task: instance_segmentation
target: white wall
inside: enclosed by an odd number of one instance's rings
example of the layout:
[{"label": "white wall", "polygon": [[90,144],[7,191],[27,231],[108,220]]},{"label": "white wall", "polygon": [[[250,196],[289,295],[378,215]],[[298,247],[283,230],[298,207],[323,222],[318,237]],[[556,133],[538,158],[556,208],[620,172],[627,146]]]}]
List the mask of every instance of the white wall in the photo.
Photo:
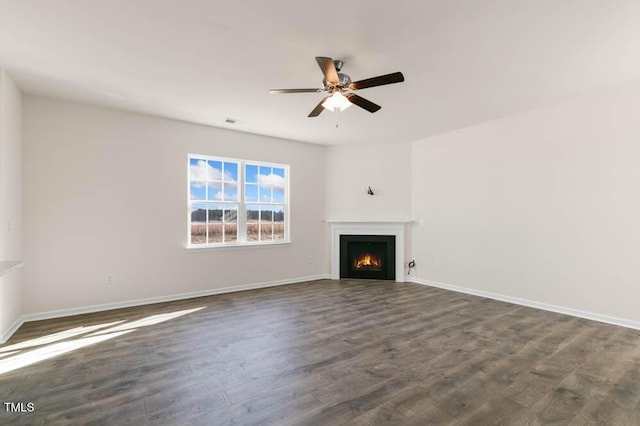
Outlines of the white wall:
[{"label": "white wall", "polygon": [[[326,185],[327,197],[326,218],[330,220],[351,221],[409,221],[411,213],[411,143],[390,143],[389,144],[339,145],[327,147],[326,162]],[[411,224],[406,227],[404,250],[405,256],[403,260],[405,266],[411,258]],[[370,196],[366,192],[369,185],[376,195]]]},{"label": "white wall", "polygon": [[[328,274],[328,231],[322,220],[425,220],[424,226],[412,225],[407,238],[417,262],[416,276],[419,281],[441,283],[640,322],[637,255],[640,251],[640,201],[636,190],[640,177],[640,126],[635,114],[640,110],[640,88],[634,85],[408,144],[322,147],[205,127],[186,123],[28,96],[24,103],[25,288],[29,295],[24,312],[35,313],[274,281],[318,276]],[[292,176],[292,242],[291,246],[186,252],[186,156],[187,152],[290,163]],[[369,184],[376,193],[372,198],[364,193]],[[105,283],[110,274],[115,282]]]},{"label": "white wall", "polygon": [[[326,248],[328,244],[324,224],[324,147],[299,143],[147,116],[28,96],[24,101],[25,209],[25,286],[29,296],[26,302],[26,313],[37,313],[259,283],[327,275]],[[187,153],[194,153],[284,163],[291,165],[291,228],[292,244],[283,246],[195,251],[186,251]],[[106,282],[107,275],[114,277],[111,284]]]},{"label": "white wall", "polygon": [[640,86],[630,86],[434,137],[413,144],[413,218],[426,220],[424,226],[414,226],[413,240],[418,279],[453,285],[640,322],[640,284],[640,118]]},{"label": "white wall", "polygon": [[[19,90],[8,75],[0,68],[0,261],[9,261],[22,260],[23,256],[22,249],[22,127],[22,96]],[[22,270],[18,269],[0,278],[0,342],[7,338],[22,314],[23,306]]]},{"label": "white wall", "polygon": [[[409,219],[411,210],[411,143],[392,143],[391,144],[351,145],[328,146],[326,161],[327,219],[336,220],[389,220],[393,221]],[[366,189],[370,185],[375,196],[366,195]]]}]

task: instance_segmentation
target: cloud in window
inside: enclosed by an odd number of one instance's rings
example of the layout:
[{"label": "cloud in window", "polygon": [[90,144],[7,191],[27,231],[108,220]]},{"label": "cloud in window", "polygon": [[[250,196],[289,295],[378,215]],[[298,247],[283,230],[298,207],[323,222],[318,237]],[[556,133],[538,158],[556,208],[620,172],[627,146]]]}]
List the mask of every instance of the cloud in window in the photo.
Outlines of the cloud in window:
[{"label": "cloud in window", "polygon": [[203,160],[198,160],[196,164],[190,164],[190,181],[205,181],[207,174],[207,168],[213,170],[213,168],[207,165],[207,162]]},{"label": "cloud in window", "polygon": [[[197,181],[203,182],[207,180],[207,176],[212,180],[222,180],[222,171],[213,167],[204,160],[197,160],[197,164],[190,164],[189,169],[190,179],[194,184],[198,184],[202,186],[202,183],[194,182]],[[224,180],[228,182],[232,182],[235,184],[237,184],[233,177],[230,173],[226,172],[224,174]]]},{"label": "cloud in window", "polygon": [[264,175],[260,174],[258,176],[258,181],[259,185],[264,186],[268,186],[272,185],[274,188],[278,188],[283,189],[285,186],[285,181],[284,177],[272,173],[268,175]]}]

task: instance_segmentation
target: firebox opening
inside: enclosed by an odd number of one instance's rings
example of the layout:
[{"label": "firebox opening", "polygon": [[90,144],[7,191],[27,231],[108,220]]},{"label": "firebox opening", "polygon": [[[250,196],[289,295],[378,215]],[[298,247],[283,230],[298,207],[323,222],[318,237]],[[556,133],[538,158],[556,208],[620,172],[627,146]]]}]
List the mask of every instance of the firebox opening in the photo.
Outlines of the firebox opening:
[{"label": "firebox opening", "polygon": [[341,235],[340,246],[340,256],[341,260],[340,273],[340,278],[379,279],[387,279],[391,280],[395,279],[395,236],[377,235]]},{"label": "firebox opening", "polygon": [[353,268],[357,270],[363,270],[380,271],[382,268],[382,259],[376,256],[369,253],[366,253],[363,255],[355,258],[353,265]]}]

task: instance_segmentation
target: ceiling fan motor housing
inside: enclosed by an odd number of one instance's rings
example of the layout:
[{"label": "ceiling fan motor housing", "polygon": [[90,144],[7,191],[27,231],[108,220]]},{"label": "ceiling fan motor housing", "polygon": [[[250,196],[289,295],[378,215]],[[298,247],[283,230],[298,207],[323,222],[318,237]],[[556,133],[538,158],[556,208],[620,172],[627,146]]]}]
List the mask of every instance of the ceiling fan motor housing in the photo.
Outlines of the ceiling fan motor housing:
[{"label": "ceiling fan motor housing", "polygon": [[351,84],[352,81],[349,75],[342,73],[337,72],[337,74],[339,82],[335,85],[330,83],[325,79],[323,79],[323,87],[327,90],[333,87],[339,87],[344,89],[348,88],[349,84]]}]

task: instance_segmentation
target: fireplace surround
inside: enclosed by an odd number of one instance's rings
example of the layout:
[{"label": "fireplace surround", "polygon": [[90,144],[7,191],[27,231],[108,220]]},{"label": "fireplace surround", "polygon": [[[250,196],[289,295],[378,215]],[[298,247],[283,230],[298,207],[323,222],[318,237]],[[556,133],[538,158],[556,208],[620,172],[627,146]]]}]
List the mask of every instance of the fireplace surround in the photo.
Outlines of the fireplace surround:
[{"label": "fireplace surround", "polygon": [[345,221],[329,220],[331,245],[331,278],[336,280],[340,278],[340,235],[360,235],[395,236],[395,281],[400,282],[404,282],[405,278],[404,270],[405,250],[405,228],[409,221]]}]

